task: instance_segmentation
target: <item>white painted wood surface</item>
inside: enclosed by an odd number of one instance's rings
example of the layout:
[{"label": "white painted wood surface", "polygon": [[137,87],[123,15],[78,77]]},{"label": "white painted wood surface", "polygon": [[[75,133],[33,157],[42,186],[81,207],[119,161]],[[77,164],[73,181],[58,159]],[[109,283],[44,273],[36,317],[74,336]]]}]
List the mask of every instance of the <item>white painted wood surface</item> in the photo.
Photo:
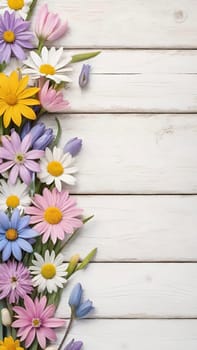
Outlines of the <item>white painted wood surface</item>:
[{"label": "white painted wood surface", "polygon": [[80,253],[83,259],[93,247],[98,247],[98,251],[94,261],[99,262],[122,261],[120,262],[161,261],[197,261],[197,249],[196,245],[197,233],[196,229],[197,225],[197,217],[196,213],[197,203],[197,196],[124,196],[88,196],[77,196],[78,204],[84,211],[84,215],[89,216],[95,214],[94,219],[85,225],[67,246],[64,253],[67,260],[75,253]]},{"label": "white painted wood surface", "polygon": [[[69,339],[75,338],[76,339],[84,339],[84,349],[87,350],[97,349],[130,350],[134,349],[137,350],[176,350],[183,350],[187,349],[192,350],[196,350],[197,335],[196,331],[197,325],[197,320],[117,320],[112,319],[108,320],[85,320],[76,322],[72,330]],[[61,338],[61,332],[58,338]]]},{"label": "white painted wood surface", "polygon": [[[143,194],[164,193],[197,193],[197,157],[194,150],[197,149],[197,119],[195,115],[139,115],[122,114],[116,115],[112,114],[108,115],[89,115],[59,116],[59,119],[64,129],[61,146],[71,137],[78,136],[84,140],[84,148],[77,161],[80,171],[77,176],[78,180],[78,185],[72,190],[76,193],[115,194],[121,193],[128,194],[132,194],[139,193]],[[54,118],[46,117],[49,125],[55,128],[55,123]]]},{"label": "white painted wood surface", "polygon": [[[74,65],[73,83],[65,95],[71,102],[71,107],[67,114],[59,116],[63,129],[62,146],[70,137],[77,136],[84,138],[84,148],[77,160],[79,168],[78,185],[71,191],[78,196],[79,205],[85,208],[84,214],[95,214],[95,219],[86,225],[65,251],[65,260],[75,253],[80,253],[82,257],[97,245],[99,252],[88,270],[78,274],[69,282],[58,312],[62,317],[69,317],[66,302],[69,290],[78,280],[83,283],[86,297],[93,299],[96,307],[91,320],[78,321],[69,336],[84,340],[84,349],[143,350],[195,350],[197,346],[197,211],[197,116],[197,0],[88,0],[56,1],[48,0],[50,9],[59,12],[69,21],[70,33],[57,45],[63,45],[69,53],[82,52],[97,48],[103,50],[101,55],[90,61],[92,67],[89,87],[81,92],[78,86],[78,77],[82,64]],[[51,116],[46,116],[48,125],[54,127]]]},{"label": "white painted wood surface", "polygon": [[196,48],[197,14],[197,5],[196,0],[135,0],[78,0],[66,1],[60,0],[56,1],[48,0],[48,3],[52,9],[56,9],[69,21],[70,29],[70,33],[65,40],[60,41],[68,47],[77,47],[118,48],[122,47],[131,48],[137,47],[154,48],[172,48],[176,47],[185,48]]}]

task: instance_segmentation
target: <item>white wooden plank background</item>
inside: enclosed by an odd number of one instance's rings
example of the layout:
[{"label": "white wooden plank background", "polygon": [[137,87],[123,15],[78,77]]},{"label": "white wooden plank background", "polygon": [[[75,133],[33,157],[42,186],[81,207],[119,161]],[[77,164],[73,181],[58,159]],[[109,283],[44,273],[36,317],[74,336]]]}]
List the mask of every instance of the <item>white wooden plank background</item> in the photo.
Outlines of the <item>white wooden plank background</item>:
[{"label": "white wooden plank background", "polygon": [[94,261],[101,262],[119,261],[123,262],[158,261],[197,261],[197,248],[195,243],[197,236],[196,228],[197,226],[197,217],[196,213],[197,203],[197,196],[109,196],[88,196],[86,195],[77,197],[79,206],[84,209],[84,215],[89,216],[94,213],[96,218],[85,225],[83,229],[79,231],[79,235],[75,237],[65,249],[65,256],[68,261],[74,253],[79,253],[83,258],[93,247],[98,247],[98,251]]},{"label": "white wooden plank background", "polygon": [[[59,116],[59,119],[65,131],[62,138],[61,145],[63,145],[70,137],[79,136],[84,140],[84,149],[77,161],[80,171],[78,175],[78,185],[74,189],[74,193],[104,193],[111,194],[124,193],[128,194],[142,193],[197,193],[197,158],[194,150],[197,149],[197,119],[195,115],[134,115],[126,114],[94,115],[90,115]],[[55,128],[55,123],[54,119],[47,116],[47,120],[49,125]]]},{"label": "white wooden plank background", "polygon": [[197,14],[197,5],[196,0],[148,0],[99,0],[77,0],[67,1],[59,0],[56,2],[48,0],[48,3],[52,9],[56,9],[60,12],[68,19],[70,26],[70,34],[60,42],[67,47],[95,47],[100,48],[104,47],[117,48],[123,47],[130,48],[136,47],[153,48],[172,48],[176,47],[185,48],[196,48]]},{"label": "white wooden plank background", "polygon": [[[78,274],[70,280],[58,313],[62,317],[68,317],[67,299],[69,290],[78,281],[82,282],[86,296],[94,300],[96,308],[91,320],[78,321],[69,335],[84,340],[84,349],[170,350],[194,350],[197,346],[197,218],[196,214],[197,204],[197,116],[197,2],[193,0],[78,0],[49,2],[49,7],[69,20],[70,33],[58,43],[71,53],[102,49],[102,54],[89,62],[92,64],[90,83],[86,90],[79,90],[78,77],[82,64],[74,65],[73,83],[64,95],[71,101],[71,109],[59,117],[63,128],[62,146],[70,137],[78,136],[84,138],[84,148],[77,160],[79,168],[78,185],[71,191],[76,195],[85,215],[95,214],[95,218],[85,226],[65,251],[65,259],[78,252],[82,257],[96,245],[99,249],[97,255],[87,271]],[[55,127],[51,116],[45,118],[49,126]]]}]

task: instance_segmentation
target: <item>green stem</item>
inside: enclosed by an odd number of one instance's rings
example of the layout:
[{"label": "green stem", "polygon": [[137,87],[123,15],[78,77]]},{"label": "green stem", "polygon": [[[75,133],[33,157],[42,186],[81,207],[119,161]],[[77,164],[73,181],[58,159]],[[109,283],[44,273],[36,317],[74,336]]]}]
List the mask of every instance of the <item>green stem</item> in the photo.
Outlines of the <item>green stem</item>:
[{"label": "green stem", "polygon": [[71,313],[71,317],[67,328],[64,336],[57,350],[60,350],[64,343],[68,335],[72,325],[72,323],[74,319],[72,314]]}]

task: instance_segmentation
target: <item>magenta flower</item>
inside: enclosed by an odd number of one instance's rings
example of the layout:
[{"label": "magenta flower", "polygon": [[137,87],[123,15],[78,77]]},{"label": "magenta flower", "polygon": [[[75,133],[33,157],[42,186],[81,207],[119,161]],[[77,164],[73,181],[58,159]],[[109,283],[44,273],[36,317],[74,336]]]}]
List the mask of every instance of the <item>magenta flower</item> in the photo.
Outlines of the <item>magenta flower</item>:
[{"label": "magenta flower", "polygon": [[18,303],[19,299],[20,298],[24,298],[25,295],[31,293],[33,288],[29,270],[20,262],[18,263],[14,261],[9,261],[6,263],[0,264],[0,277],[1,275],[0,284],[0,299],[3,299],[7,297],[9,301],[9,303]]},{"label": "magenta flower", "polygon": [[36,298],[34,301],[27,295],[24,299],[24,307],[17,306],[13,307],[14,312],[15,310],[17,320],[12,323],[12,327],[19,328],[17,335],[21,341],[25,341],[26,348],[30,347],[36,337],[41,348],[44,349],[46,348],[46,339],[52,341],[56,341],[56,334],[52,328],[60,327],[64,325],[66,321],[53,317],[55,310],[55,305],[52,304],[46,307],[47,301],[46,296],[41,297],[41,299]]},{"label": "magenta flower", "polygon": [[2,17],[0,15],[0,62],[9,62],[11,55],[13,55],[20,60],[24,60],[26,56],[24,50],[25,48],[32,49],[33,47],[31,42],[33,38],[33,34],[29,30],[30,22],[25,21],[20,18],[16,18],[14,11],[11,15],[7,10]]},{"label": "magenta flower", "polygon": [[29,185],[31,181],[33,172],[39,172],[40,168],[39,164],[34,159],[40,159],[44,155],[44,151],[40,150],[28,150],[31,148],[32,140],[31,134],[29,133],[24,137],[22,142],[19,135],[13,130],[10,137],[6,136],[1,136],[2,147],[0,147],[0,173],[7,172],[5,171],[10,170],[9,177],[9,181],[11,184],[15,184],[18,177],[20,177],[25,184]]},{"label": "magenta flower", "polygon": [[69,102],[65,100],[64,99],[62,91],[56,91],[54,88],[50,87],[49,86],[49,81],[47,80],[44,84],[43,86],[40,86],[39,97],[40,102],[42,107],[48,112],[60,112],[64,111],[68,108],[69,104]]},{"label": "magenta flower", "polygon": [[72,234],[76,228],[83,226],[82,220],[78,217],[82,214],[82,210],[76,207],[76,203],[75,199],[70,198],[68,192],[63,189],[60,193],[55,187],[51,192],[49,189],[45,188],[42,196],[37,194],[35,196],[32,201],[34,206],[26,207],[25,212],[31,216],[30,221],[31,224],[36,224],[33,229],[43,235],[42,243],[46,243],[50,237],[54,245],[58,239],[63,240],[66,234]]},{"label": "magenta flower", "polygon": [[42,40],[53,41],[58,39],[63,36],[66,32],[68,28],[67,22],[62,23],[58,14],[55,14],[48,11],[48,7],[47,4],[43,4],[39,9],[36,17],[35,28],[35,32],[38,38]]}]

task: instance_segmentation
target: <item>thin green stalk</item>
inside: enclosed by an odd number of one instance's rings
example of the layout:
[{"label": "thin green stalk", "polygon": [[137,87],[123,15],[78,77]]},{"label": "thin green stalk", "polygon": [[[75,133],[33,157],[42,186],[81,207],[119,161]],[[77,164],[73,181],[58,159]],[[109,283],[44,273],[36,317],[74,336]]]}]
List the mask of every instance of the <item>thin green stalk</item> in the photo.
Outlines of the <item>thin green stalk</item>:
[{"label": "thin green stalk", "polygon": [[68,335],[72,325],[74,318],[72,313],[71,312],[71,317],[67,328],[64,336],[57,350],[60,350],[64,343]]}]

